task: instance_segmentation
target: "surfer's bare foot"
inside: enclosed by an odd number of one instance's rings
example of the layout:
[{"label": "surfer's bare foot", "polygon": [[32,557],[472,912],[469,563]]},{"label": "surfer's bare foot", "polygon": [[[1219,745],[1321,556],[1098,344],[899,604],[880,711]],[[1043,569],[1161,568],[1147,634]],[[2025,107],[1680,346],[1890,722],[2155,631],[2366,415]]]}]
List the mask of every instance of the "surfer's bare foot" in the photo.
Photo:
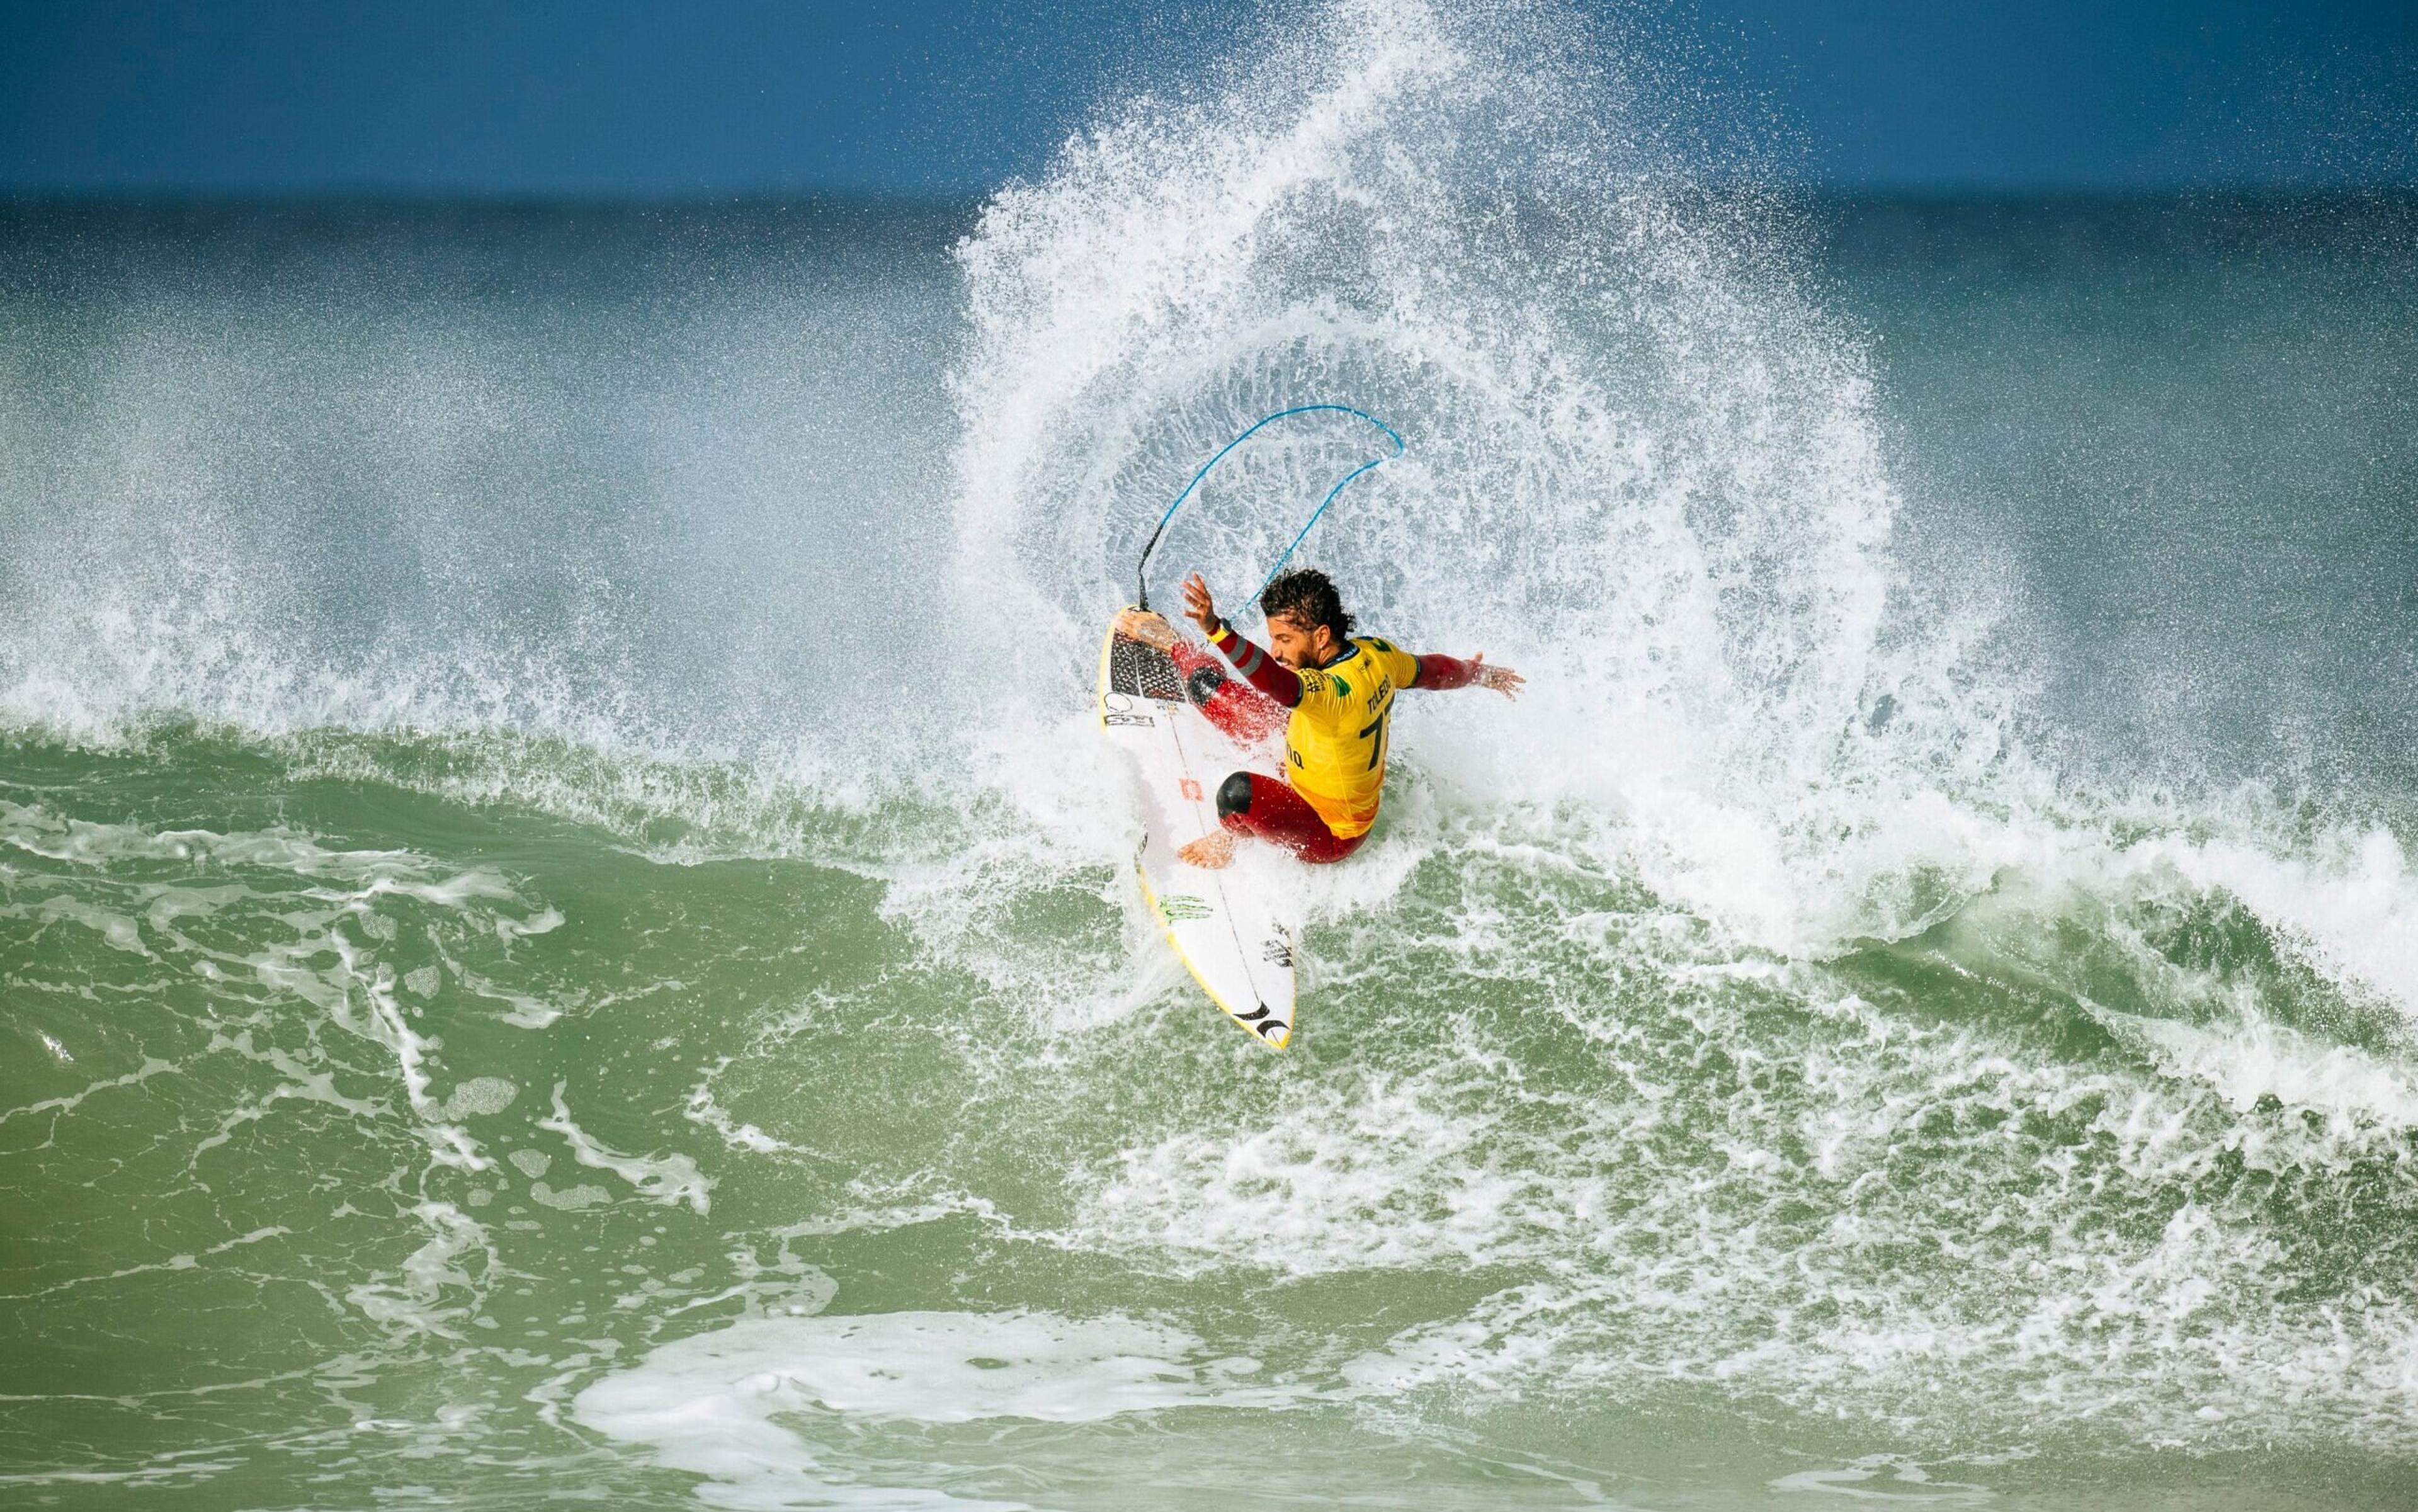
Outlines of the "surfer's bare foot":
[{"label": "surfer's bare foot", "polygon": [[1234,836],[1221,830],[1213,832],[1177,849],[1178,858],[1192,865],[1207,869],[1224,868],[1232,862],[1234,850]]},{"label": "surfer's bare foot", "polygon": [[1171,649],[1178,639],[1174,627],[1164,618],[1153,612],[1129,607],[1120,613],[1114,624],[1117,633],[1127,638],[1161,650]]}]

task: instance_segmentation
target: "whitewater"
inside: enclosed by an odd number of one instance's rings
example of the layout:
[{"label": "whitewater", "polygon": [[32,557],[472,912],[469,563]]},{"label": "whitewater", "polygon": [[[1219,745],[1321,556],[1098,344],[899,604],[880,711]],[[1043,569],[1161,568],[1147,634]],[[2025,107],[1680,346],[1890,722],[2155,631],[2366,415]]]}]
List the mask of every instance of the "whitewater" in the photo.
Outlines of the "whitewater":
[{"label": "whitewater", "polygon": [[[1656,40],[1548,8],[1350,1],[1272,12],[1228,51],[1099,108],[1042,174],[970,207],[8,206],[0,222],[0,1502],[107,1507],[148,1489],[194,1506],[529,1505],[573,1496],[642,1506],[1786,1506],[1851,1499],[2030,1505],[2406,1505],[2418,1486],[2418,724],[2410,557],[2418,220],[2406,202],[1827,206],[1771,187],[1770,146],[1728,142]],[[1096,641],[1160,512],[1203,460],[1262,414],[1323,402],[1381,415],[1409,449],[1351,487],[1301,547],[1376,634],[1520,668],[1528,697],[1404,701],[1383,819],[1355,860],[1304,877],[1302,1033],[1278,1057],[1232,1031],[1166,955],[1128,878],[1136,817],[1089,711]],[[1152,594],[1196,569],[1238,600],[1367,446],[1355,421],[1312,415],[1236,451],[1168,529]]]}]

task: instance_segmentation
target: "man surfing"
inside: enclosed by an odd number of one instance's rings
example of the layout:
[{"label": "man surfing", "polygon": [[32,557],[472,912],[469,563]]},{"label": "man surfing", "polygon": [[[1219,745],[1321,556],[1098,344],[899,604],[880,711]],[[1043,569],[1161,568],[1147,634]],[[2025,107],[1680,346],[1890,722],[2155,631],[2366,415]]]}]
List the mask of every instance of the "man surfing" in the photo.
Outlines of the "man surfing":
[{"label": "man surfing", "polygon": [[1256,740],[1284,722],[1288,781],[1239,770],[1227,776],[1216,794],[1221,829],[1178,849],[1182,861],[1213,869],[1231,863],[1237,836],[1248,835],[1281,845],[1310,864],[1339,862],[1359,848],[1377,817],[1384,781],[1393,697],[1400,689],[1444,690],[1481,685],[1514,698],[1524,680],[1507,667],[1486,665],[1482,652],[1465,661],[1431,653],[1413,655],[1378,637],[1353,637],[1354,617],[1344,612],[1333,582],[1316,569],[1296,569],[1273,579],[1259,597],[1271,648],[1263,652],[1217,616],[1210,590],[1198,572],[1184,582],[1185,613],[1246,682],[1237,684],[1206,653],[1181,642],[1172,624],[1154,612],[1127,609],[1117,622],[1118,633],[1168,653],[1186,677],[1187,695],[1212,723],[1242,743]]}]

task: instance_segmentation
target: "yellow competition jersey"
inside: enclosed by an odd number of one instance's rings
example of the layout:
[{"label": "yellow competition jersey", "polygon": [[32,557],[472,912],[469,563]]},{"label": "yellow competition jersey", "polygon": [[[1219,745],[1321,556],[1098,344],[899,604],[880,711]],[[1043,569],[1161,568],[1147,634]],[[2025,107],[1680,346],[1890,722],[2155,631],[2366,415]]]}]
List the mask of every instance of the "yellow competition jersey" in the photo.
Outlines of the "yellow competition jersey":
[{"label": "yellow competition jersey", "polygon": [[1377,816],[1384,781],[1391,709],[1396,692],[1416,680],[1417,659],[1381,638],[1354,637],[1343,656],[1321,668],[1300,670],[1301,695],[1287,726],[1287,760],[1291,784],[1338,837],[1349,838],[1368,832]]}]

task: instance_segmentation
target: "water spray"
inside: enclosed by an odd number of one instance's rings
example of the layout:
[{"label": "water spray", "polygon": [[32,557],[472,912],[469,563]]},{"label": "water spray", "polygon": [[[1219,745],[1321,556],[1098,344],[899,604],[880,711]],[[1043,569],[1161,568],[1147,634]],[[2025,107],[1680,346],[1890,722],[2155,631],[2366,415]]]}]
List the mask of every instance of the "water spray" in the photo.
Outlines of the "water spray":
[{"label": "water spray", "polygon": [[[1400,457],[1407,448],[1399,434],[1384,422],[1354,407],[1333,404],[1315,404],[1284,409],[1263,417],[1230,441],[1205,463],[1163,513],[1142,551],[1137,566],[1138,606],[1148,611],[1146,566],[1171,517],[1220,460],[1264,426],[1287,417],[1320,411],[1332,411],[1357,417],[1382,431],[1394,444],[1393,457]],[[1278,557],[1253,598],[1265,589],[1345,486],[1390,457],[1380,455],[1365,462],[1348,473],[1333,486]]]}]

